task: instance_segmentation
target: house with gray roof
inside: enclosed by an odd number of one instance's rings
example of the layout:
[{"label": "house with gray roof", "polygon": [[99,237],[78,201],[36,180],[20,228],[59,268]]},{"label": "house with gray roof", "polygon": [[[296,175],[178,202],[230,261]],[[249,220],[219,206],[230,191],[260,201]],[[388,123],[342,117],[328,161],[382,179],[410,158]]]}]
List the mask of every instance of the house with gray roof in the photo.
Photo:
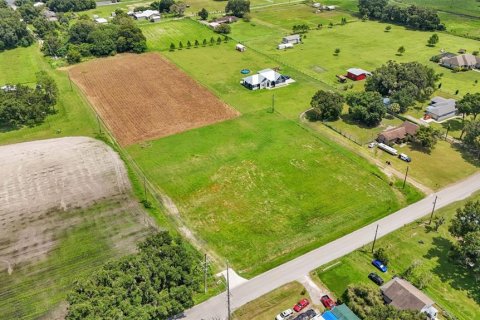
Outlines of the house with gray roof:
[{"label": "house with gray roof", "polygon": [[251,90],[265,89],[272,88],[289,84],[292,80],[287,76],[285,76],[272,69],[264,69],[255,74],[248,77],[244,78],[241,82],[245,87]]},{"label": "house with gray roof", "polygon": [[383,297],[386,304],[388,304],[400,310],[412,310],[424,313],[431,319],[437,319],[438,310],[433,307],[434,301],[406,280],[396,277],[395,277],[380,288]]},{"label": "house with gray roof", "polygon": [[457,68],[468,69],[480,68],[480,57],[472,55],[473,54],[461,54],[463,55],[459,55],[452,57],[445,57],[441,59],[440,60],[440,65],[441,65],[448,68],[453,69]]},{"label": "house with gray roof", "polygon": [[283,36],[282,43],[286,44],[290,43],[293,44],[297,44],[301,42],[301,38],[299,34],[293,34],[295,35],[291,35],[284,37]]},{"label": "house with gray roof", "polygon": [[446,120],[456,116],[457,114],[456,101],[453,99],[446,99],[439,96],[432,98],[430,105],[426,109],[425,119],[431,118],[438,122]]}]

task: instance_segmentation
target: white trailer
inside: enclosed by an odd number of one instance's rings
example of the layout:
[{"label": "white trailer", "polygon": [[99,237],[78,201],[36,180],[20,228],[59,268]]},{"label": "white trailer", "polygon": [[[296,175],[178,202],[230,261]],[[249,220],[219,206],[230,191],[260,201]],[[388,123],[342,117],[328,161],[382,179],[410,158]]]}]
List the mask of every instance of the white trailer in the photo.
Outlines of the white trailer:
[{"label": "white trailer", "polygon": [[382,143],[379,143],[378,145],[378,149],[379,148],[385,151],[390,154],[394,155],[398,155],[398,151],[395,149],[389,146]]}]

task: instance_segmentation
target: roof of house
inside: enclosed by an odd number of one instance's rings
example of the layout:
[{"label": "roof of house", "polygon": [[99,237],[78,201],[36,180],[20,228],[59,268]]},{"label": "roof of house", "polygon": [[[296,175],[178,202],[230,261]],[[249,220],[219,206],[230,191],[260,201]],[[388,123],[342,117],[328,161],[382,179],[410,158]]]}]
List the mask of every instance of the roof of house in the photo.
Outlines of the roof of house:
[{"label": "roof of house", "polygon": [[380,288],[384,296],[385,296],[391,301],[390,305],[397,307],[398,309],[407,310],[416,310],[420,311],[427,306],[430,306],[434,304],[434,301],[432,300],[421,291],[415,287],[407,281],[403,279],[396,277],[391,280]]},{"label": "roof of house", "polygon": [[296,40],[300,40],[300,35],[298,34],[293,34],[295,35],[291,35],[283,37],[284,40],[289,40],[287,41]]},{"label": "roof of house", "polygon": [[109,22],[108,21],[108,20],[104,18],[98,18],[94,19],[94,21],[101,24]]},{"label": "roof of house", "polygon": [[282,76],[281,74],[271,69],[265,69],[260,71],[256,74],[250,76],[243,79],[243,81],[252,85],[257,85],[261,83],[266,80],[271,81],[275,81]]},{"label": "roof of house", "polygon": [[363,74],[367,75],[371,75],[371,73],[367,71],[360,68],[351,68],[347,70],[347,72],[356,76],[362,75]]},{"label": "roof of house", "polygon": [[447,99],[440,97],[436,97],[432,98],[431,103],[426,109],[429,113],[439,116],[441,116],[452,113],[456,111],[456,101],[453,99]]},{"label": "roof of house", "polygon": [[215,22],[220,23],[229,23],[234,22],[238,20],[238,18],[234,16],[225,16],[215,19]]},{"label": "roof of house", "polygon": [[419,128],[419,126],[413,123],[408,121],[404,121],[402,125],[398,127],[391,129],[386,130],[379,134],[379,137],[383,137],[386,141],[391,141],[399,139],[403,139],[408,135],[415,135]]},{"label": "roof of house", "polygon": [[157,10],[146,10],[144,11],[136,12],[133,14],[137,19],[140,18],[148,18],[154,15],[160,15],[159,11]]},{"label": "roof of house", "polygon": [[330,311],[340,320],[360,320],[360,318],[353,313],[345,304],[340,304],[342,305],[338,305]]},{"label": "roof of house", "polygon": [[322,314],[322,317],[326,320],[338,320],[336,316],[330,311],[326,311],[326,312]]},{"label": "roof of house", "polygon": [[480,64],[480,57],[475,56],[471,54],[464,54],[460,55],[448,58],[443,58],[441,63],[445,63],[456,66],[474,66],[478,64]]}]

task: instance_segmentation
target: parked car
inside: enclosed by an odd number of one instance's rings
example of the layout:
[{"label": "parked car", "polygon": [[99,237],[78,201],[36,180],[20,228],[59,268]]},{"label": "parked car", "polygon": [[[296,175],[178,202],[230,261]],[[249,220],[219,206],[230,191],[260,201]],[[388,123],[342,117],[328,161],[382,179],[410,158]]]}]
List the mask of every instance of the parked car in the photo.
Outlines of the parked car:
[{"label": "parked car", "polygon": [[369,274],[368,277],[371,280],[375,283],[380,286],[381,285],[385,282],[384,281],[380,276],[375,273],[374,274],[373,272]]},{"label": "parked car", "polygon": [[387,268],[383,263],[382,261],[378,260],[373,260],[372,263],[376,268],[383,272],[387,272],[388,269]]},{"label": "parked car", "polygon": [[310,309],[305,312],[300,314],[292,320],[308,320],[312,319],[317,315],[315,311],[312,309]]},{"label": "parked car", "polygon": [[377,144],[376,142],[372,142],[368,144],[369,149],[370,148],[374,148]]},{"label": "parked car", "polygon": [[406,162],[410,162],[412,161],[410,157],[407,155],[402,153],[398,155],[398,159],[399,158],[404,161]]},{"label": "parked car", "polygon": [[324,306],[325,308],[329,310],[333,308],[336,304],[328,295],[323,295],[320,300]]},{"label": "parked car", "polygon": [[293,310],[292,309],[288,309],[286,310],[285,310],[279,314],[277,315],[275,319],[278,320],[284,320],[288,318],[293,314]]},{"label": "parked car", "polygon": [[309,305],[309,301],[306,299],[301,299],[293,308],[293,309],[295,312],[299,312]]}]

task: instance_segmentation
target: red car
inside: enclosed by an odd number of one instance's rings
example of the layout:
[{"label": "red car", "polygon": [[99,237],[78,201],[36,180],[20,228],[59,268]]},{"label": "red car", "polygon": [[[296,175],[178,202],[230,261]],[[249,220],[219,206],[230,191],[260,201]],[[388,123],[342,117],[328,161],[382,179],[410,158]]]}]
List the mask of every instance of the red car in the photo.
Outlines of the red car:
[{"label": "red car", "polygon": [[299,312],[309,305],[309,301],[306,299],[301,299],[293,308],[293,309],[295,312]]},{"label": "red car", "polygon": [[329,310],[333,308],[337,304],[327,295],[325,295],[320,298],[322,299],[320,299],[325,308]]}]

